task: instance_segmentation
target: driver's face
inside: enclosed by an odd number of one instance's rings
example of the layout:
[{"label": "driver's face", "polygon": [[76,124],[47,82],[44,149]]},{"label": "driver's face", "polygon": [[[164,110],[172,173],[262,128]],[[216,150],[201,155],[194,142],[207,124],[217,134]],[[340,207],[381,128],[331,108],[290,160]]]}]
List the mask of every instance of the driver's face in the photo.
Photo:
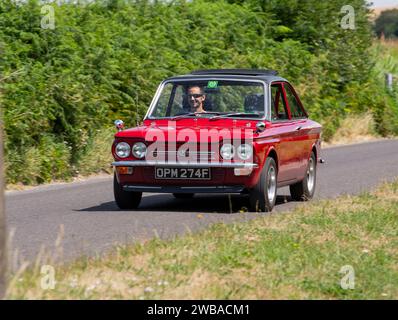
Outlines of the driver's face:
[{"label": "driver's face", "polygon": [[188,101],[191,108],[191,112],[204,112],[203,106],[203,102],[205,99],[205,95],[200,91],[202,90],[198,87],[192,87],[188,89]]}]

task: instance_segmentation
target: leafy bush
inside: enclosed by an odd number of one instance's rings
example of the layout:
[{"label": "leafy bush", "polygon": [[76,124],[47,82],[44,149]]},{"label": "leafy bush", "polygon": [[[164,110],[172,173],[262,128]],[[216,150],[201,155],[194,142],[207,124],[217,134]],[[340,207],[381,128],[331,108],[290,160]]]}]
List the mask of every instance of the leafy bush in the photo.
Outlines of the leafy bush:
[{"label": "leafy bush", "polygon": [[[76,4],[66,1],[57,1],[58,5],[52,4],[55,10],[55,29],[41,29],[40,22],[42,18],[41,5],[51,1],[30,0],[23,2],[12,0],[1,0],[0,8],[0,102],[3,107],[5,130],[5,152],[7,167],[7,182],[38,183],[56,178],[67,178],[79,172],[89,173],[103,167],[109,153],[103,142],[112,139],[112,133],[107,129],[115,118],[124,118],[127,125],[132,126],[142,119],[158,84],[165,77],[205,68],[274,68],[295,85],[312,117],[324,124],[324,137],[328,139],[332,136],[345,116],[372,110],[378,121],[377,131],[384,135],[396,133],[398,113],[397,100],[381,88],[380,79],[383,75],[374,76],[375,54],[371,47],[371,28],[368,18],[369,12],[364,0],[352,0],[351,5],[356,9],[355,30],[345,30],[340,27],[344,0],[322,2],[314,0],[301,1],[291,0],[248,1],[204,0],[185,1],[113,0],[81,1]],[[96,160],[94,149],[107,153]],[[104,130],[104,136],[98,137],[98,130]]]}]

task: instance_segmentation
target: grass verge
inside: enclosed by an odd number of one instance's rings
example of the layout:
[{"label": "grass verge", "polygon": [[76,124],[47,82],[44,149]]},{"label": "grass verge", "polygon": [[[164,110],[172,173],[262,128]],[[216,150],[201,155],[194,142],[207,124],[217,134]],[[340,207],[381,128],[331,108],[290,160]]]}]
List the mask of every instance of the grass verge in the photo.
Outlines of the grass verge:
[{"label": "grass verge", "polygon": [[[58,175],[47,175],[47,178],[43,178],[43,174],[46,170],[41,170],[42,154],[32,147],[26,154],[26,181],[17,183],[9,183],[5,186],[7,190],[27,190],[39,185],[48,184],[53,184],[84,180],[85,179],[92,176],[100,176],[111,175],[113,171],[111,164],[113,160],[111,149],[114,137],[115,129],[112,127],[99,130],[94,134],[92,138],[87,141],[84,151],[82,151],[78,162],[72,166],[68,160],[63,161],[68,168],[64,170]],[[7,171],[7,162],[6,169]]]},{"label": "grass verge", "polygon": [[[201,233],[184,235],[168,241],[156,239],[136,245],[117,247],[113,253],[103,257],[81,259],[71,264],[55,267],[55,289],[42,290],[41,285],[44,277],[37,268],[15,275],[10,283],[7,295],[10,299],[228,299],[398,299],[398,181],[391,184],[385,184],[374,192],[354,197],[344,196],[334,200],[326,200],[305,204],[286,214],[266,215],[251,221],[232,224],[216,224]],[[340,282],[347,277],[346,265],[353,269],[355,276],[352,289],[343,289]]]},{"label": "grass verge", "polygon": [[342,122],[340,126],[332,137],[324,146],[335,145],[345,145],[355,143],[371,141],[376,140],[382,138],[377,133],[375,129],[375,125],[374,120],[372,114],[369,112],[364,114],[358,115],[351,115],[345,118]]}]

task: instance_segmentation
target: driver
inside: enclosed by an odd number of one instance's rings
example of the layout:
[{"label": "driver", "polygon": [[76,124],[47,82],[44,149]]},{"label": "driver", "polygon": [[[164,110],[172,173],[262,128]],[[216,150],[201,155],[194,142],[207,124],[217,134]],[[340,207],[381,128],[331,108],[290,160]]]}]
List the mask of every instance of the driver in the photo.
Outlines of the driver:
[{"label": "driver", "polygon": [[188,102],[190,106],[191,110],[191,112],[201,113],[206,112],[203,107],[203,101],[204,103],[206,97],[204,92],[202,88],[198,86],[193,86],[188,88]]}]

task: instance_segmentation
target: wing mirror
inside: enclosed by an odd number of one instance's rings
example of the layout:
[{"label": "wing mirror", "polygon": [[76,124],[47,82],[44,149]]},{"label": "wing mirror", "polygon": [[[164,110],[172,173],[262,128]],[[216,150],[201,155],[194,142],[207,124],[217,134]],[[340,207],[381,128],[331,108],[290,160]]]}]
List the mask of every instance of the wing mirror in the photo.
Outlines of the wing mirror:
[{"label": "wing mirror", "polygon": [[256,125],[256,132],[258,133],[263,132],[266,128],[266,126],[264,122],[258,122]]},{"label": "wing mirror", "polygon": [[118,131],[122,131],[124,128],[124,122],[121,120],[115,120],[114,123],[115,126]]}]

